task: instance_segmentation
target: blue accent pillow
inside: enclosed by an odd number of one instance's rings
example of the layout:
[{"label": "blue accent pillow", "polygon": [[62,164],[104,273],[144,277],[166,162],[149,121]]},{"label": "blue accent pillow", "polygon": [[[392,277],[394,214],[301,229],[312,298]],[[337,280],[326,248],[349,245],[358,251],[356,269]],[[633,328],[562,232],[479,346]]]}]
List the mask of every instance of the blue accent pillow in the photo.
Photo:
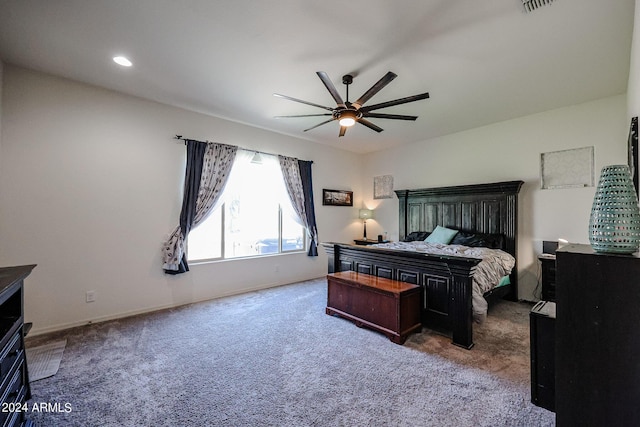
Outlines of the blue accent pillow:
[{"label": "blue accent pillow", "polygon": [[458,232],[458,230],[449,229],[441,226],[437,226],[433,231],[424,241],[428,243],[436,243],[445,244],[445,245],[449,244],[454,237]]}]

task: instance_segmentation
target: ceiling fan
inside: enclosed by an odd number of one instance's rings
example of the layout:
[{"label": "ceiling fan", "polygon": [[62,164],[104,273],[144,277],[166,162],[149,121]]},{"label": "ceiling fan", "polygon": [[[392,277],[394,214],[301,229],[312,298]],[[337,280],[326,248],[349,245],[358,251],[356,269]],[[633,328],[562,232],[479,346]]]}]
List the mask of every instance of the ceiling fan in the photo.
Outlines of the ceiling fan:
[{"label": "ceiling fan", "polygon": [[349,102],[349,86],[353,81],[353,76],[349,74],[343,76],[342,82],[346,85],[346,101],[343,100],[328,76],[325,72],[320,71],[316,73],[338,105],[332,108],[280,94],[274,93],[274,96],[309,105],[321,108],[331,113],[279,116],[274,117],[276,118],[312,117],[319,116],[331,116],[331,118],[303,131],[308,131],[335,120],[339,121],[340,126],[339,137],[344,136],[348,127],[352,126],[357,122],[377,132],[383,131],[383,129],[366,119],[375,118],[405,120],[416,120],[417,116],[380,113],[375,113],[371,111],[387,107],[403,104],[429,98],[429,92],[367,106],[362,106],[372,97],[398,76],[394,73],[389,71],[354,103]]}]

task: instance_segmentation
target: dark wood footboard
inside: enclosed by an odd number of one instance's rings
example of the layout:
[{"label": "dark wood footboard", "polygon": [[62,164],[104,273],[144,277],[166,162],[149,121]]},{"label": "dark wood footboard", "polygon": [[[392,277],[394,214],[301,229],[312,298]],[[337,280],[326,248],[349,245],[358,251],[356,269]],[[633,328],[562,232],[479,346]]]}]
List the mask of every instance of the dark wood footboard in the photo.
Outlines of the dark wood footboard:
[{"label": "dark wood footboard", "polygon": [[472,289],[472,277],[479,259],[396,251],[373,247],[336,243],[322,243],[328,257],[329,273],[349,270],[419,285],[422,289],[422,323],[429,328],[451,332],[453,344],[469,349],[473,346]]}]

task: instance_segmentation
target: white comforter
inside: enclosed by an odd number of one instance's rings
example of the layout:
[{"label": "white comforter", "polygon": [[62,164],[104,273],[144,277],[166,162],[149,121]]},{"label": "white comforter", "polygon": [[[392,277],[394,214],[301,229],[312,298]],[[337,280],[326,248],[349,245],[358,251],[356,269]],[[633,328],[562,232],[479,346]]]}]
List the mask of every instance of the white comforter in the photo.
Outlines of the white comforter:
[{"label": "white comforter", "polygon": [[497,286],[502,277],[510,274],[515,264],[515,258],[502,250],[477,247],[470,247],[459,245],[445,245],[437,243],[427,243],[423,241],[415,241],[411,242],[395,242],[372,245],[376,247],[441,255],[449,255],[482,259],[477,265],[473,278],[473,287],[472,298],[474,319],[480,323],[486,318],[488,305],[482,294]]}]

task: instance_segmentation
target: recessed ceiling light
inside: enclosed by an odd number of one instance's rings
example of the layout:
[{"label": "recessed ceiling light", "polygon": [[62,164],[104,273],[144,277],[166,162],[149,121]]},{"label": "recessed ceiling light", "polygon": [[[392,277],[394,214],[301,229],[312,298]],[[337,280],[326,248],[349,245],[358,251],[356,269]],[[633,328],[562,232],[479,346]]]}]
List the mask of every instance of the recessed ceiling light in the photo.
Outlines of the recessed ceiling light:
[{"label": "recessed ceiling light", "polygon": [[129,67],[132,66],[132,62],[128,59],[125,57],[121,56],[117,56],[113,58],[113,61],[120,65],[125,67]]}]

